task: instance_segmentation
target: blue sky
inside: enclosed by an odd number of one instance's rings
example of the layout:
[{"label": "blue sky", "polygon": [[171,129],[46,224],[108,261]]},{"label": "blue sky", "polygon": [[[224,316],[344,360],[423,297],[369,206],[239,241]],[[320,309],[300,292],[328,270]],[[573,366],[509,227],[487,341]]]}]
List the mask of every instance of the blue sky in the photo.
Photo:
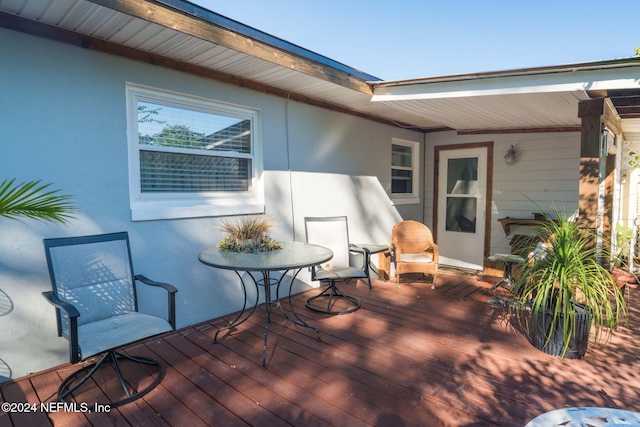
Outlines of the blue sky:
[{"label": "blue sky", "polygon": [[633,56],[634,47],[640,46],[640,0],[424,0],[420,1],[386,0],[191,0],[203,7],[385,80],[392,80],[565,64]]}]

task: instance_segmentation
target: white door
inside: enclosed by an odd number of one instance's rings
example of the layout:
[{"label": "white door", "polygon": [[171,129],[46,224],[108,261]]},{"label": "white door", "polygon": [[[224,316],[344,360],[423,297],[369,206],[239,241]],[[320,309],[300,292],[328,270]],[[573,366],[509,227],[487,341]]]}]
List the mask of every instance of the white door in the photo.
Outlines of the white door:
[{"label": "white door", "polygon": [[437,243],[440,251],[440,264],[483,271],[485,230],[485,215],[487,179],[487,147],[480,148],[441,150],[439,159]]}]

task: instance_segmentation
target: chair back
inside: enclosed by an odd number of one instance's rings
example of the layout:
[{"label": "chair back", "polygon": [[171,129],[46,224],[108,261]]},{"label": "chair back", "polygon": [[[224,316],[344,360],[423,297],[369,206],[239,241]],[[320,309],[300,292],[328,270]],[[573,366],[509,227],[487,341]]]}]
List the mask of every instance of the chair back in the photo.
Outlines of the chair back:
[{"label": "chair back", "polygon": [[333,258],[321,265],[323,269],[330,270],[333,268],[350,267],[349,250],[349,242],[347,220],[347,216],[336,216],[334,217],[305,217],[305,223],[306,239],[307,243],[319,245],[329,248],[333,253]]},{"label": "chair back", "polygon": [[395,248],[400,249],[402,253],[415,254],[420,253],[433,246],[434,242],[431,230],[423,224],[412,220],[405,220],[395,225],[392,230],[392,246]]},{"label": "chair back", "polygon": [[[126,232],[121,232],[94,236],[48,239],[44,240],[45,250],[53,291],[59,298],[74,305],[80,313],[78,325],[89,323],[138,310],[137,304],[133,271],[128,235]],[[68,320],[60,317],[60,309],[56,309],[59,332],[68,336]]]}]

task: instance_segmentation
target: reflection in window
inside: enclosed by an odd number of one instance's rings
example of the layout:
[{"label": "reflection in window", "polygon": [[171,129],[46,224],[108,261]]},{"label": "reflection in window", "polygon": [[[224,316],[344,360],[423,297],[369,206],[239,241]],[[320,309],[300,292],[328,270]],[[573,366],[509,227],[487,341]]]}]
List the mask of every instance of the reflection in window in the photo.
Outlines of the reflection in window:
[{"label": "reflection in window", "polygon": [[476,221],[478,186],[478,158],[464,158],[448,159],[447,175],[446,220],[446,230],[459,232],[476,233]]},{"label": "reflection in window", "polygon": [[133,221],[144,220],[264,213],[264,189],[262,177],[262,143],[260,133],[260,112],[256,109],[169,91],[126,83],[131,212]]},{"label": "reflection in window", "polygon": [[[251,183],[251,119],[233,117],[211,112],[206,112],[145,101],[138,101],[137,107],[138,117],[138,142],[140,146],[140,185],[142,193],[155,192],[204,192],[227,191],[248,191]],[[250,156],[236,156],[235,153],[244,154]]]},{"label": "reflection in window", "polygon": [[391,192],[395,195],[402,194],[406,194],[411,195],[413,192],[413,176],[414,172],[413,151],[413,147],[409,145],[392,144]]}]

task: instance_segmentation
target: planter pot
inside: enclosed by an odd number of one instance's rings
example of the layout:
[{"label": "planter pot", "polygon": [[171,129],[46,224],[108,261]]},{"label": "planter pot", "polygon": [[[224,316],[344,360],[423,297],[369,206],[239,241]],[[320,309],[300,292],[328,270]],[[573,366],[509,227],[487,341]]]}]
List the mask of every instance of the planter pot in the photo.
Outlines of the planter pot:
[{"label": "planter pot", "polygon": [[[560,313],[553,323],[553,312],[550,310],[543,310],[538,313],[537,317],[533,319],[532,344],[545,353],[558,357],[562,357],[565,346],[564,316]],[[569,342],[569,345],[564,357],[570,359],[579,359],[584,357],[587,349],[592,321],[592,314],[588,308],[578,303],[573,303],[575,308],[574,319],[575,330]],[[548,306],[552,306],[555,302],[551,301]]]}]

